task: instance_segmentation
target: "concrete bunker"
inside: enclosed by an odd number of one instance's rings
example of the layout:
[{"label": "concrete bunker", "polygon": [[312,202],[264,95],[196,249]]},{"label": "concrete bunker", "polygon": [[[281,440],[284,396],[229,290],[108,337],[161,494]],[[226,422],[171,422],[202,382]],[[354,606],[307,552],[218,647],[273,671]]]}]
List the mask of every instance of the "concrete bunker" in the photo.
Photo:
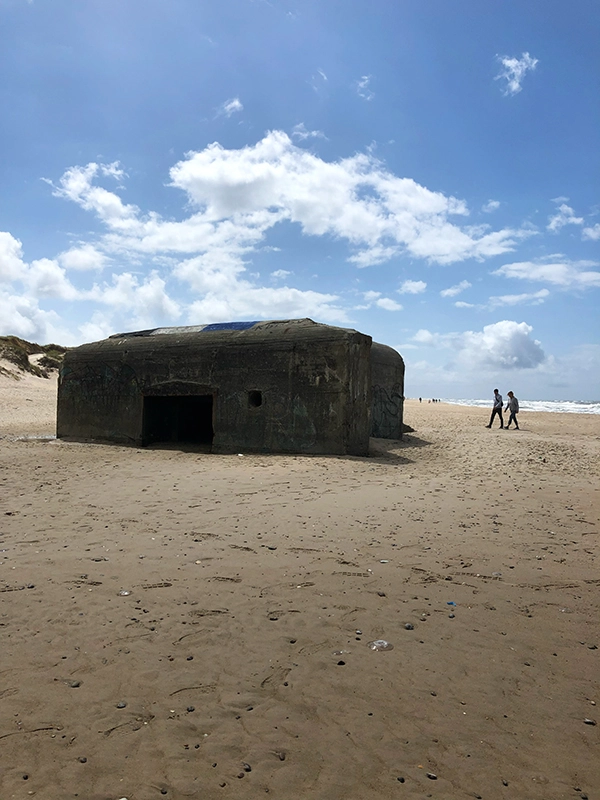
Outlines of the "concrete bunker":
[{"label": "concrete bunker", "polygon": [[372,342],[371,337],[354,330],[319,324],[307,319],[278,321],[220,323],[211,325],[156,329],[120,334],[68,351],[59,376],[57,428],[58,438],[104,441],[145,446],[162,443],[199,445],[216,453],[239,452],[288,452],[368,455],[369,437],[402,438],[404,362],[394,349]]}]

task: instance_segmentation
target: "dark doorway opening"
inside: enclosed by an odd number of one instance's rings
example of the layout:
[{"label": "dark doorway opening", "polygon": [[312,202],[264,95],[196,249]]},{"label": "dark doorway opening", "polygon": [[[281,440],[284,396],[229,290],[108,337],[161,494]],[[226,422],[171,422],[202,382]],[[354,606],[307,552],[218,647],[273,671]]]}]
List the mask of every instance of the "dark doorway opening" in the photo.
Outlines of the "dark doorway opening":
[{"label": "dark doorway opening", "polygon": [[214,437],[213,424],[213,395],[199,395],[195,396],[144,396],[143,433],[143,441],[144,445],[162,442],[211,445]]}]

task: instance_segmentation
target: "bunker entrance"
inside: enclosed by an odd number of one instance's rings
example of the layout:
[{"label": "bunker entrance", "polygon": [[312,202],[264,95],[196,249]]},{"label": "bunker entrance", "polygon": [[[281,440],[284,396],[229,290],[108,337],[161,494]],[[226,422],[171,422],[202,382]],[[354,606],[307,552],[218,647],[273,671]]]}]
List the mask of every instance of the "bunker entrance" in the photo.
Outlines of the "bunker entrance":
[{"label": "bunker entrance", "polygon": [[143,429],[143,442],[145,446],[155,443],[179,443],[211,445],[213,440],[213,395],[199,395],[195,396],[144,396]]}]

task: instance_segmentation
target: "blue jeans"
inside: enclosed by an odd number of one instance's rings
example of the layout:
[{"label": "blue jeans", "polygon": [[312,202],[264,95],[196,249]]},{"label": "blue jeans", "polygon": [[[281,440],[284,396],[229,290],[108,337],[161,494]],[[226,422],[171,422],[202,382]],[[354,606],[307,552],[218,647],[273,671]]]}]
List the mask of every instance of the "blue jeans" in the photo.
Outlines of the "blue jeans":
[{"label": "blue jeans", "polygon": [[516,412],[511,411],[507,425],[508,428],[512,424],[510,423],[514,421],[515,427],[517,429],[519,429],[519,427],[516,416]]}]

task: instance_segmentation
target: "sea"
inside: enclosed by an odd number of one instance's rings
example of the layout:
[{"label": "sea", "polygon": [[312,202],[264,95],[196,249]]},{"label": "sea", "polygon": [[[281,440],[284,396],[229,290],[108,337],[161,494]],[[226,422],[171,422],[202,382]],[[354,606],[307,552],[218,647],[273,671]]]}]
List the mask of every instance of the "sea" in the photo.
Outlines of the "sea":
[{"label": "sea", "polygon": [[[523,400],[519,399],[520,410],[527,411],[562,413],[589,414],[600,414],[600,402],[569,401]],[[491,408],[491,399],[453,399],[447,398],[440,401],[442,402],[459,405]]]}]

